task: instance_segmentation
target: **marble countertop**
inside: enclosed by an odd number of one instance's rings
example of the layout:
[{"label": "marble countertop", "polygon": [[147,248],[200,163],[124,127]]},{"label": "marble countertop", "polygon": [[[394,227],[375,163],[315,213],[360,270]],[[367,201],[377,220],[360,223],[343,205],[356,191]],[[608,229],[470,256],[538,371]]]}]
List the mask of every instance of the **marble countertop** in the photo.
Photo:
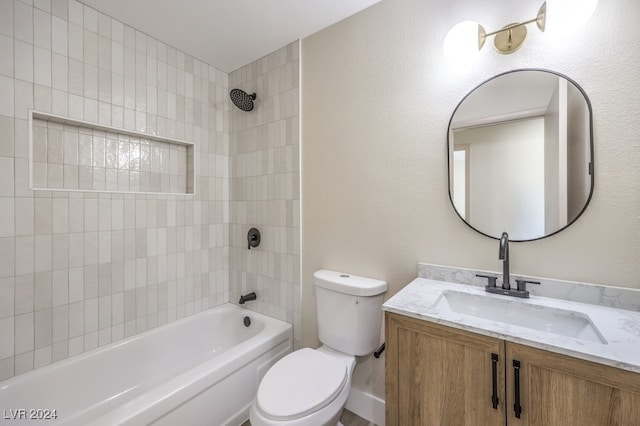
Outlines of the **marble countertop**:
[{"label": "marble countertop", "polygon": [[[640,373],[640,312],[632,311],[532,295],[529,299],[521,299],[510,296],[490,294],[478,287],[421,278],[417,278],[382,305],[383,310],[472,332],[534,347],[602,364]],[[552,311],[560,310],[577,312],[580,317],[588,316],[605,342],[569,337],[544,330],[537,330],[524,326],[519,326],[509,323],[509,318],[498,321],[452,311],[439,302],[444,291],[469,294],[472,299],[482,297],[501,299],[503,303],[513,304],[517,313],[521,303],[525,303],[533,309]]]}]

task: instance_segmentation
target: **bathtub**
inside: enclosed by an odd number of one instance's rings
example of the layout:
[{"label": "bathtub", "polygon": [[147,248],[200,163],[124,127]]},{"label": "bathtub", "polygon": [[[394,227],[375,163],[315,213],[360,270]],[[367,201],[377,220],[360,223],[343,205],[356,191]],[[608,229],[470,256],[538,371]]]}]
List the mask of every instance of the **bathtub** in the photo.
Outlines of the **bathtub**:
[{"label": "bathtub", "polygon": [[[292,350],[292,328],[290,324],[255,313],[232,304],[225,304],[209,310],[132,337],[0,382],[0,422],[11,424],[27,424],[30,419],[34,424],[87,425],[238,425],[247,420],[250,406],[260,381],[270,366]],[[250,317],[250,327],[244,325],[244,317]]]}]

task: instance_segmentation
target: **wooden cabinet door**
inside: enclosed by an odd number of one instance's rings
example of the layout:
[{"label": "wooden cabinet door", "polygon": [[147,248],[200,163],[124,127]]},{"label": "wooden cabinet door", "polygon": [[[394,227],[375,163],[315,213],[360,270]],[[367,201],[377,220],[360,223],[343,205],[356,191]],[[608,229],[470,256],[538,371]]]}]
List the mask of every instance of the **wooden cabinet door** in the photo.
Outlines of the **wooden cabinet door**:
[{"label": "wooden cabinet door", "polygon": [[[386,339],[386,422],[387,426],[434,425],[456,426],[461,425],[478,426],[505,425],[504,386],[504,341],[387,312],[385,329]],[[493,408],[494,368],[496,393],[498,400],[495,409]],[[491,354],[498,355],[494,366]]]},{"label": "wooden cabinet door", "polygon": [[[554,426],[574,426],[640,425],[640,374],[622,370],[538,349],[512,343],[506,341],[507,355],[507,417],[509,425]],[[514,409],[516,389],[514,360],[520,363],[519,373],[521,415],[518,419]]]}]

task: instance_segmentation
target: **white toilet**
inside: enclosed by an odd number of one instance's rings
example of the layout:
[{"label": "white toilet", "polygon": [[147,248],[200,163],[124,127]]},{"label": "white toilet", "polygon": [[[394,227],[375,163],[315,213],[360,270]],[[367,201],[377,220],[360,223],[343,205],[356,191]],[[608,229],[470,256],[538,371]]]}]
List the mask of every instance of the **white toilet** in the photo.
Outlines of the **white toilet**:
[{"label": "white toilet", "polygon": [[319,339],[324,345],[317,350],[306,348],[295,351],[281,359],[268,370],[261,382],[250,411],[251,426],[273,426],[277,425],[294,426],[337,425],[349,394],[352,374],[356,363],[355,356],[367,355],[373,352],[378,344],[382,312],[383,293],[387,290],[387,282],[325,270],[314,272],[314,282],[316,294],[317,322]]}]

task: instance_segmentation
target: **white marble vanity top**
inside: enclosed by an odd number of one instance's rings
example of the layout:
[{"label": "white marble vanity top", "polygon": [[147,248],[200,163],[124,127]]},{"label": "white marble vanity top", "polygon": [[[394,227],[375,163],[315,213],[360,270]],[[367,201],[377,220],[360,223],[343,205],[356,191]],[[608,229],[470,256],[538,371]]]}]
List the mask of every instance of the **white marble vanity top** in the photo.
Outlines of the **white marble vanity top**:
[{"label": "white marble vanity top", "polygon": [[[510,296],[490,294],[479,287],[421,278],[417,278],[382,305],[385,311],[391,312],[502,339],[631,371],[640,372],[640,312],[619,309],[532,295],[529,299],[521,299]],[[588,339],[569,337],[550,332],[512,324],[507,317],[502,322],[453,311],[439,302],[444,294],[461,295],[472,299],[480,297],[499,299],[490,302],[514,304],[516,315],[523,305],[516,305],[525,302],[529,311],[540,310],[541,316],[549,311],[560,312],[573,311],[580,317],[588,318],[598,331],[599,339]]]}]

